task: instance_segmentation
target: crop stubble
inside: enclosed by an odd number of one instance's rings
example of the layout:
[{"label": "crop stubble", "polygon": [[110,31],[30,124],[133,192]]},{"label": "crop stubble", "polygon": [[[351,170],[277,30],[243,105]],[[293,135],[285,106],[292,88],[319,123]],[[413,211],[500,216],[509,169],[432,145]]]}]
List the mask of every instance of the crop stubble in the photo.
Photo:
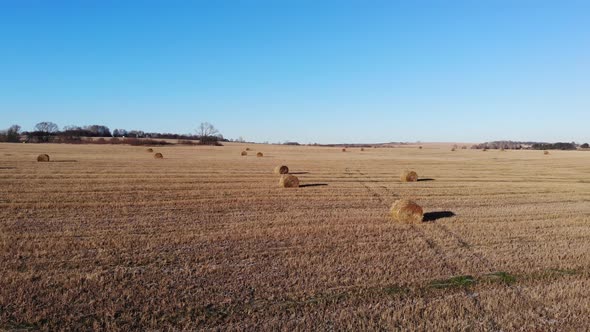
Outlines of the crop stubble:
[{"label": "crop stubble", "polygon": [[[449,151],[448,146],[434,146],[421,150],[414,148],[369,149],[362,153],[351,147],[345,155],[337,148],[258,146],[266,158],[239,155],[245,146],[159,148],[167,159],[156,160],[141,147],[119,146],[27,145],[1,144],[0,149],[0,261],[1,265],[0,328],[34,327],[45,329],[98,327],[112,329],[146,328],[231,329],[472,329],[575,329],[590,325],[589,251],[590,191],[588,184],[590,154],[583,152],[553,152],[550,159],[534,151]],[[400,225],[389,219],[388,206],[403,196],[417,201],[427,213],[451,212],[455,214],[419,225]],[[286,164],[304,184],[325,184],[294,189],[278,188],[278,177],[268,173],[276,164]],[[403,169],[415,169],[425,181],[401,183],[398,176]],[[53,159],[73,162],[36,163],[38,153],[48,153]]]}]

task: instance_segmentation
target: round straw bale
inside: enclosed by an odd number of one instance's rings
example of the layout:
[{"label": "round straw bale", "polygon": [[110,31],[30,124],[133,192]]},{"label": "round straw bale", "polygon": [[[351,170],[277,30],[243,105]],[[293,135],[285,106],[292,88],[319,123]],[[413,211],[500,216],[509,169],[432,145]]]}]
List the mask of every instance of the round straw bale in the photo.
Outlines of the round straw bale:
[{"label": "round straw bale", "polygon": [[241,154],[241,156],[247,156],[248,152],[247,154],[247,151],[242,151]]},{"label": "round straw bale", "polygon": [[244,150],[249,151],[251,150],[251,149],[249,147]]},{"label": "round straw bale", "polygon": [[420,146],[419,145],[419,149],[422,149],[424,147]]},{"label": "round straw bale", "polygon": [[361,153],[362,152],[366,150],[363,148],[360,149]]},{"label": "round straw bale", "polygon": [[263,157],[264,156],[262,152],[258,152],[256,156],[259,157]]},{"label": "round straw bale", "polygon": [[545,150],[544,153],[544,155],[549,155],[549,151]]},{"label": "round straw bale", "polygon": [[152,148],[148,148],[146,151],[150,153],[152,153],[154,150]]},{"label": "round straw bale", "polygon": [[289,173],[289,169],[288,167],[284,165],[280,165],[280,166],[275,167],[274,172],[276,174],[287,174]]},{"label": "round straw bale", "polygon": [[489,149],[485,148],[481,151],[485,152]]},{"label": "round straw bale", "polygon": [[342,148],[342,152],[346,152],[346,148]]},{"label": "round straw bale", "polygon": [[282,175],[279,181],[279,186],[286,188],[295,188],[299,187],[299,181],[297,177],[293,175]]},{"label": "round straw bale", "polygon": [[419,205],[412,201],[407,199],[402,199],[395,202],[392,206],[390,212],[393,219],[399,222],[404,223],[419,223],[423,221],[423,209]]},{"label": "round straw bale", "polygon": [[456,147],[455,149],[454,147],[450,150],[454,152],[455,150],[456,152]]},{"label": "round straw bale", "polygon": [[158,153],[160,152],[154,154],[154,158],[159,159],[163,159],[163,157],[162,153]]},{"label": "round straw bale", "polygon": [[50,160],[50,159],[49,155],[45,154],[40,154],[39,156],[38,154],[37,161],[40,162],[49,162]]},{"label": "round straw bale", "polygon": [[401,181],[404,182],[415,182],[418,180],[418,176],[416,172],[414,171],[407,170],[403,171],[400,177]]}]

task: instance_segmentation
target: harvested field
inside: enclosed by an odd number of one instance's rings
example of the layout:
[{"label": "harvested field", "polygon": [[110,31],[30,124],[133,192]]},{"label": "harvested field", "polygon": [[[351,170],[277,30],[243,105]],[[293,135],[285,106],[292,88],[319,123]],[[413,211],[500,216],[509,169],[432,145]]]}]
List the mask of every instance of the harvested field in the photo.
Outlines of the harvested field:
[{"label": "harvested field", "polygon": [[[244,145],[157,147],[167,158],[158,161],[142,147],[111,145],[7,144],[0,144],[0,329],[99,330],[471,330],[582,330],[590,326],[590,152],[552,150],[550,159],[538,151],[449,151],[449,144],[368,149],[363,153],[344,153],[335,148],[264,145],[265,158],[243,158]],[[423,206],[425,222],[418,224],[395,223],[389,210],[394,200],[408,198]],[[285,190],[269,170],[283,163],[307,186]],[[407,168],[416,171],[424,181],[400,183],[400,173]],[[36,156],[44,153],[77,163],[37,163]]]}]

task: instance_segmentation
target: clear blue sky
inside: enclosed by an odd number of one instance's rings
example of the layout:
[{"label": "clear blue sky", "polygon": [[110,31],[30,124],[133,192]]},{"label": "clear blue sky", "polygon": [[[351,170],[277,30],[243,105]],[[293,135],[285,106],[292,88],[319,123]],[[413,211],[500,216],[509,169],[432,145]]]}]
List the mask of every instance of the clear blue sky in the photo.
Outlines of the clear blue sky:
[{"label": "clear blue sky", "polygon": [[102,124],[115,128],[184,133],[192,132],[202,120],[212,122],[226,137],[260,141],[338,142],[451,141],[479,142],[498,139],[590,142],[590,1],[491,0],[487,1],[316,1],[296,0],[206,1],[85,1],[1,0],[0,5],[0,128],[16,123],[29,130],[39,121],[52,121],[60,125]]}]

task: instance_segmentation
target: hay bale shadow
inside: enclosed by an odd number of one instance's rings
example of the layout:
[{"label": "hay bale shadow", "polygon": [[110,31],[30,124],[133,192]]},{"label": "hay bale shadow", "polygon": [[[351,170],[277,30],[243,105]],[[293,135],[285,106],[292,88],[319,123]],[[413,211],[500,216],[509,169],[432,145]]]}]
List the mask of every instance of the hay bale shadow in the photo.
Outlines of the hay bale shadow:
[{"label": "hay bale shadow", "polygon": [[305,172],[304,171],[300,172],[289,172],[289,174],[297,175],[308,174],[309,174],[309,172]]},{"label": "hay bale shadow", "polygon": [[300,188],[307,187],[311,187],[324,186],[328,186],[328,184],[326,183],[316,183],[312,184],[304,184],[299,186]]},{"label": "hay bale shadow", "polygon": [[50,162],[54,163],[52,162],[60,163],[60,162],[62,163],[67,162],[65,163],[70,162],[78,162],[78,160],[54,160],[50,161]]},{"label": "hay bale shadow", "polygon": [[435,179],[431,178],[421,178],[417,180],[418,182],[427,181],[435,181]]},{"label": "hay bale shadow", "polygon": [[456,214],[451,211],[435,211],[437,212],[432,212],[424,213],[423,220],[423,222],[430,222],[435,221],[440,219],[454,217]]}]

